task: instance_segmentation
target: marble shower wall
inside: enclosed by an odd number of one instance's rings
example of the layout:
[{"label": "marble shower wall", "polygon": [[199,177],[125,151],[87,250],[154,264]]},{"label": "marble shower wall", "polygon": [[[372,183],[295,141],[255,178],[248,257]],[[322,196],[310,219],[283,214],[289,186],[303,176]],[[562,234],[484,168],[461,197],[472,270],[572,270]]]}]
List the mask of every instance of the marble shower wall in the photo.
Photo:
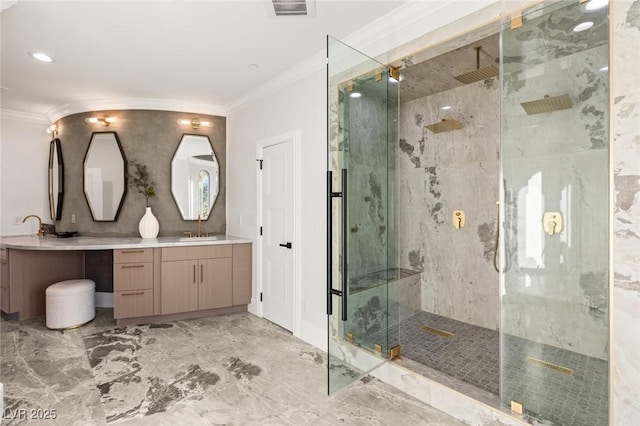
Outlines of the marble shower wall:
[{"label": "marble shower wall", "polygon": [[[502,308],[502,328],[506,333],[604,360],[608,360],[609,328],[608,248],[609,152],[608,130],[609,100],[608,72],[601,69],[608,65],[607,25],[605,12],[589,16],[595,23],[591,33],[574,33],[574,24],[583,18],[577,3],[539,18],[528,20],[522,30],[506,31],[503,38],[504,69],[503,120],[503,177],[505,185],[505,245],[507,260]],[[573,105],[570,109],[528,115],[520,103],[568,94]],[[544,212],[560,212],[563,222],[562,232],[548,236],[541,225]]]},{"label": "marble shower wall", "polygon": [[640,84],[636,74],[640,66],[640,1],[617,1],[613,3],[614,31],[614,59],[613,67],[614,93],[613,120],[615,134],[614,147],[614,166],[615,204],[613,214],[614,252],[613,355],[613,367],[612,378],[614,394],[613,402],[615,424],[620,426],[636,424],[640,415],[640,368],[638,362],[640,358],[640,273]]},{"label": "marble shower wall", "polygon": [[[498,328],[499,320],[498,275],[493,266],[493,253],[496,235],[499,170],[498,156],[499,146],[499,82],[494,78],[403,103],[400,108],[399,204],[403,208],[399,211],[400,267],[422,271],[421,302],[423,310],[494,330]],[[453,117],[464,124],[464,129],[436,134],[424,127]],[[453,228],[452,215],[454,210],[465,210],[467,224],[461,229]],[[449,110],[441,110],[446,105],[454,107]]]},{"label": "marble shower wall", "polygon": [[359,90],[363,95],[358,98],[347,98],[344,104],[344,131],[349,142],[344,148],[344,160],[349,170],[348,212],[349,270],[349,277],[358,277],[382,271],[397,266],[394,257],[396,240],[389,209],[392,204],[391,199],[395,182],[393,168],[390,169],[390,155],[394,148],[388,144],[388,118],[387,109],[389,104],[386,91],[388,83],[384,79],[378,82],[370,81],[360,86],[356,85],[354,90]]}]

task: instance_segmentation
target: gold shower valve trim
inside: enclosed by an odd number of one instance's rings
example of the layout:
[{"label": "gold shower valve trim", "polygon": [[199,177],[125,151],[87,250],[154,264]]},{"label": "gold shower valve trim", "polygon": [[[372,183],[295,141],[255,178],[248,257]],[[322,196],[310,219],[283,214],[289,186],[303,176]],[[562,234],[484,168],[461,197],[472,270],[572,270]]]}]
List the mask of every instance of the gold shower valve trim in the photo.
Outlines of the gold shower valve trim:
[{"label": "gold shower valve trim", "polygon": [[464,211],[462,210],[455,210],[452,215],[452,220],[454,228],[459,229],[463,228],[465,226],[466,220],[466,216]]}]

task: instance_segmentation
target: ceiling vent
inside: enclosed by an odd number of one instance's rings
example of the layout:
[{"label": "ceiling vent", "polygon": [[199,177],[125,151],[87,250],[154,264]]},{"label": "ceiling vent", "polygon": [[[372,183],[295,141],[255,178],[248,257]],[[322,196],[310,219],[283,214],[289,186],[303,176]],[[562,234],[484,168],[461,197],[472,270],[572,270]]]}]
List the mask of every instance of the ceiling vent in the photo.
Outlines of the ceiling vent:
[{"label": "ceiling vent", "polygon": [[315,0],[272,0],[274,10],[276,17],[287,16],[302,16],[309,17],[315,15]]}]

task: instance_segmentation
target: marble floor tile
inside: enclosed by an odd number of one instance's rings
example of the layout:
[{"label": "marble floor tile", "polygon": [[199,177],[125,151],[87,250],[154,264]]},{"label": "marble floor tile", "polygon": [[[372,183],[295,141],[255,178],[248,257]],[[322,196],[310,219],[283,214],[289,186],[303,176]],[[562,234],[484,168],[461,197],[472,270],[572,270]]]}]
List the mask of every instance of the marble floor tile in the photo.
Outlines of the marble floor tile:
[{"label": "marble floor tile", "polygon": [[[19,322],[3,318],[0,322],[0,375],[5,391],[5,408],[3,424],[117,425],[315,425],[406,424],[458,425],[462,423],[376,379],[368,376],[332,396],[326,396],[326,354],[298,339],[276,325],[247,313],[137,326],[117,327],[110,311],[101,310],[93,322],[75,330],[55,331],[46,329],[43,318]],[[38,421],[29,417],[30,410],[55,409],[56,420]]]}]

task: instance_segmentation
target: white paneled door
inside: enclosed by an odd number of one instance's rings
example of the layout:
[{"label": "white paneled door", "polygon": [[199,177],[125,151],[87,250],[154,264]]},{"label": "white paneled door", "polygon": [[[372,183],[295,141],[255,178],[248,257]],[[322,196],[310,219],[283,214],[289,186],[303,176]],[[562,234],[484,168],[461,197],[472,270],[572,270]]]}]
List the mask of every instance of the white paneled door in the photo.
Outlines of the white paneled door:
[{"label": "white paneled door", "polygon": [[293,270],[294,260],[293,251],[297,249],[293,244],[293,206],[294,202],[293,161],[293,139],[288,139],[279,143],[263,147],[261,162],[261,211],[262,235],[260,239],[262,258],[261,276],[262,288],[262,311],[263,317],[288,330],[293,331],[293,283],[294,277]]}]

